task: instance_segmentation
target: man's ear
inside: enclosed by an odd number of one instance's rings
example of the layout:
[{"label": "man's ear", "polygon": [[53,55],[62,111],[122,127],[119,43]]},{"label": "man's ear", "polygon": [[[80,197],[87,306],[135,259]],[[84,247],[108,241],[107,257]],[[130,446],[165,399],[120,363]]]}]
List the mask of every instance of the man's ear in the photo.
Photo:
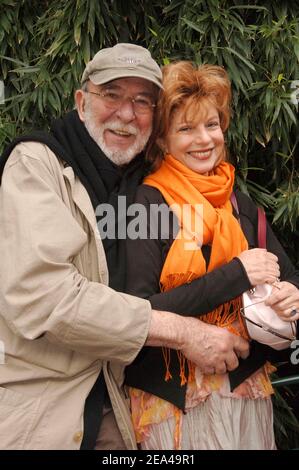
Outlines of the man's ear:
[{"label": "man's ear", "polygon": [[85,95],[83,90],[81,89],[77,90],[76,89],[75,96],[76,109],[77,109],[80,120],[83,122],[85,121]]}]

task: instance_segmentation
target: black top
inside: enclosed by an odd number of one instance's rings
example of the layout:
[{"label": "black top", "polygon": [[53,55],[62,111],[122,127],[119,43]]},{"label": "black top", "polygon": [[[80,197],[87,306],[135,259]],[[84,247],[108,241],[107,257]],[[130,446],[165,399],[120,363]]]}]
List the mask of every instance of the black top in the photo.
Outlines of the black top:
[{"label": "black top", "polygon": [[[170,211],[169,220],[169,234],[161,224],[161,220],[156,224],[153,215],[153,205],[167,204],[158,189],[143,184],[138,190],[136,196],[136,202],[146,207],[148,216],[147,235],[156,231],[159,235],[152,239],[148,236],[143,239],[127,239],[127,287],[126,292],[149,300],[154,309],[170,311],[179,314],[188,316],[192,315],[197,316],[208,313],[220,305],[240,295],[251,287],[248,277],[241,261],[237,258],[188,284],[183,285],[161,294],[159,282],[160,276],[167,254],[175,236],[172,232],[175,224],[174,217]],[[126,371],[126,384],[141,389],[159,396],[175,404],[180,408],[184,409],[186,386],[180,386],[179,367],[176,351],[172,351],[171,366],[172,380],[166,382],[164,378],[165,374],[165,365],[161,348],[145,347]],[[251,352],[248,359],[240,362],[240,366],[230,374],[232,390],[269,359],[277,360],[287,355],[286,351],[279,352],[253,341],[251,345]],[[237,190],[236,195],[238,201],[240,222],[250,248],[258,247],[257,234],[257,209],[251,199]],[[268,224],[267,229],[267,249],[278,256],[281,273],[280,280],[286,280],[299,287],[299,273],[294,267]],[[210,252],[210,247],[206,245],[203,249],[203,254],[208,264]],[[150,221],[155,224],[150,226]]]}]

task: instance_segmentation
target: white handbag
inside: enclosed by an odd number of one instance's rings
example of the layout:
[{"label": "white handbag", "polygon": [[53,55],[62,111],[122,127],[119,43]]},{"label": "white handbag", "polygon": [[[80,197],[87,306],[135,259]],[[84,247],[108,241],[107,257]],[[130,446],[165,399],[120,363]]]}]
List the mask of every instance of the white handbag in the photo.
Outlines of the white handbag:
[{"label": "white handbag", "polygon": [[260,343],[267,345],[277,350],[281,350],[290,347],[291,342],[296,338],[296,333],[295,322],[288,322],[281,319],[271,307],[266,306],[264,302],[271,294],[273,287],[267,283],[256,286],[254,289],[247,291],[243,294],[243,308],[240,309],[243,316],[249,336]]},{"label": "white handbag", "polygon": [[[253,288],[242,294],[243,306],[241,310],[249,336],[260,343],[267,345],[277,350],[281,350],[290,347],[291,342],[296,339],[296,322],[288,322],[281,319],[272,308],[265,305],[264,301],[270,296],[273,287],[270,284],[264,283]],[[258,231],[257,236],[259,248],[266,248],[266,242],[267,224],[265,212],[258,206]],[[239,215],[238,205],[234,191],[231,196],[231,202],[237,213]]]}]

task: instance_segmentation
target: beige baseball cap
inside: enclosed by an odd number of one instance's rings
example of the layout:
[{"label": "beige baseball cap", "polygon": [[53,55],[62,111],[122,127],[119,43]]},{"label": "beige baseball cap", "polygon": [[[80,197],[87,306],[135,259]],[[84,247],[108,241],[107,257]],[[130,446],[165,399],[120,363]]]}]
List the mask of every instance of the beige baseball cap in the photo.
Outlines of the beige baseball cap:
[{"label": "beige baseball cap", "polygon": [[148,80],[162,89],[162,73],[159,66],[152,57],[149,51],[141,46],[127,43],[120,43],[112,47],[100,50],[87,65],[83,73],[81,82],[82,84],[89,79],[96,85],[104,84],[113,80],[128,77],[133,77],[142,78]]}]

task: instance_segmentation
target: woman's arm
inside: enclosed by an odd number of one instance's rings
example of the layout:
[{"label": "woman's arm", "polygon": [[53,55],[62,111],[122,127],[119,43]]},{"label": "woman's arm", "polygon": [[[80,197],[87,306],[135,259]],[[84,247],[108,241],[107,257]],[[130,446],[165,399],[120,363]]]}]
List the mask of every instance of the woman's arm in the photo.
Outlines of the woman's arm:
[{"label": "woman's arm", "polygon": [[[159,205],[165,203],[160,193],[156,189],[143,185],[138,190],[136,202],[145,206],[149,215],[147,222],[148,232],[158,236],[154,238],[127,240],[128,267],[127,276],[127,293],[149,299],[153,308],[161,310],[169,310],[184,315],[200,315],[211,311],[221,304],[238,296],[252,286],[241,261],[237,257],[225,265],[189,283],[175,288],[167,292],[160,293],[160,286],[159,279],[166,256],[173,239],[172,233],[173,221],[173,216],[171,212],[168,219],[164,223],[164,229],[162,234],[155,229],[155,221],[151,220],[149,208],[151,204]],[[169,221],[170,234],[165,227]]]},{"label": "woman's arm", "polygon": [[[249,248],[253,248],[258,246],[257,233],[258,216],[257,215],[257,207],[249,197],[237,190],[236,192],[240,213],[241,225],[249,244]],[[275,235],[269,223],[267,223],[267,234],[266,238],[267,242],[267,250],[277,256],[280,269],[280,280],[290,282],[299,288],[299,271],[295,269],[287,254]]]}]

